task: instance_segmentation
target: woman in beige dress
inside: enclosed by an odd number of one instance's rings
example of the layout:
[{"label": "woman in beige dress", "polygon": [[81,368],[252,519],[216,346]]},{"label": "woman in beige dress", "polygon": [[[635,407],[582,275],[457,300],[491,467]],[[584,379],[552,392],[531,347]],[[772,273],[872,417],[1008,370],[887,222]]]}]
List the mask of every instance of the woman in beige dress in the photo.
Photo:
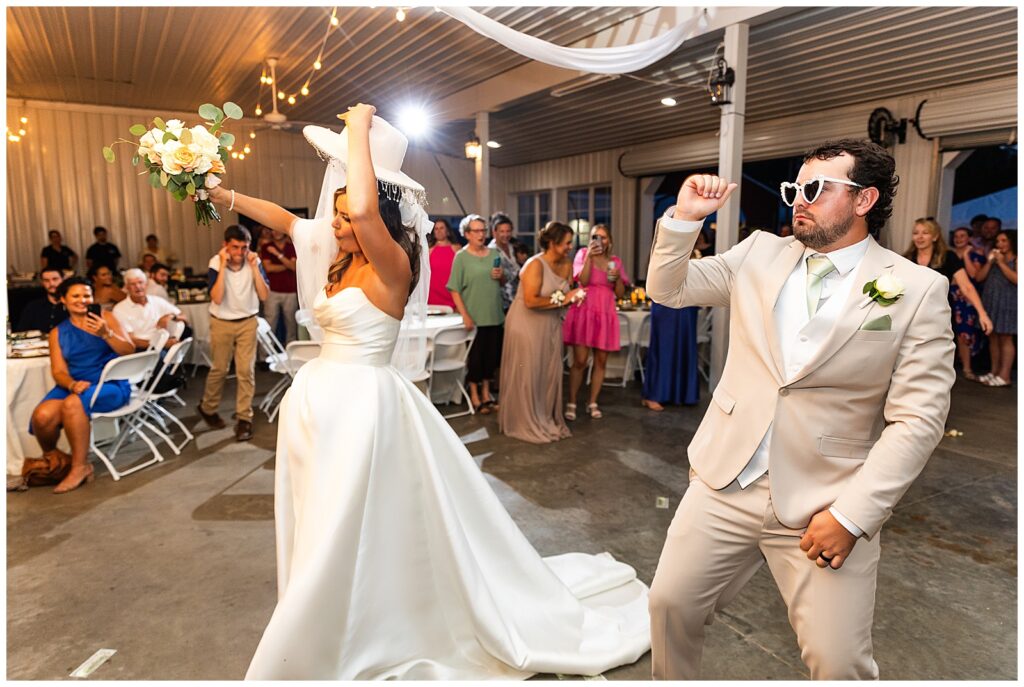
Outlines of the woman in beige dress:
[{"label": "woman in beige dress", "polygon": [[[572,436],[562,415],[562,308],[571,306],[581,295],[582,289],[570,290],[572,231],[567,225],[550,221],[538,237],[543,252],[528,259],[520,272],[519,289],[506,317],[500,383],[502,398],[498,413],[499,427],[504,434],[530,443],[547,443]],[[560,290],[565,296],[563,303],[554,302],[551,295]]]}]

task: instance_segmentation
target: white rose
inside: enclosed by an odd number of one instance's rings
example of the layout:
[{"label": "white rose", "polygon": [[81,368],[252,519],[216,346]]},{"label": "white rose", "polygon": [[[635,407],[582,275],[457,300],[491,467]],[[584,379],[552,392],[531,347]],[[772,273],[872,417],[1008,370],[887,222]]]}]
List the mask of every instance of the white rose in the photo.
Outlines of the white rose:
[{"label": "white rose", "polygon": [[898,278],[890,274],[884,275],[876,279],[875,284],[875,288],[882,297],[889,300],[895,299],[901,296],[905,290],[905,284]]},{"label": "white rose", "polygon": [[165,131],[168,131],[174,134],[176,138],[180,139],[182,131],[185,127],[183,122],[180,120],[173,119],[165,122]]},{"label": "white rose", "polygon": [[214,136],[202,125],[198,125],[191,128],[192,138],[193,144],[198,146],[200,151],[205,155],[209,157],[213,157],[217,156],[219,147],[219,142],[218,138]]},{"label": "white rose", "polygon": [[205,178],[205,186],[207,189],[211,189],[221,184],[222,180],[214,174],[208,174]]},{"label": "white rose", "polygon": [[194,162],[192,163],[191,170],[199,174],[204,174],[210,170],[212,166],[212,162],[209,157],[198,144],[193,143],[187,147],[194,154]]},{"label": "white rose", "polygon": [[169,141],[163,145],[164,150],[161,156],[163,171],[172,176],[181,173],[184,168],[176,159],[175,153],[184,146],[178,141]]}]

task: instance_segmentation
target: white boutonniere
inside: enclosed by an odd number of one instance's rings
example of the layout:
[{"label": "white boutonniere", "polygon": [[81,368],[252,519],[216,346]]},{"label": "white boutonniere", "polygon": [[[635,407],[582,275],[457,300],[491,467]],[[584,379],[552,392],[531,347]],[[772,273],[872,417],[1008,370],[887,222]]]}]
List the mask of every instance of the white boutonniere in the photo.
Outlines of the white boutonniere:
[{"label": "white boutonniere", "polygon": [[880,276],[864,285],[863,293],[868,295],[869,298],[882,306],[888,306],[893,304],[899,300],[904,294],[905,290],[905,284],[898,278],[890,274]]}]

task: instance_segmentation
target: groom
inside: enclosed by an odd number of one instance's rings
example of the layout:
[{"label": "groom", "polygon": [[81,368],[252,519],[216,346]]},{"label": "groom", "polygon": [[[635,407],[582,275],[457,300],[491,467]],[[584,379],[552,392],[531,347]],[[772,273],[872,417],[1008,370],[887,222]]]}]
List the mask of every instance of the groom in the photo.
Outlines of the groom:
[{"label": "groom", "polygon": [[[954,375],[947,278],[881,247],[868,233],[886,224],[898,181],[893,159],[883,148],[862,140],[830,141],[807,153],[795,183],[783,184],[783,200],[793,208],[792,238],[758,232],[722,254],[691,262],[689,258],[704,218],[722,207],[736,186],[714,175],[693,175],[684,182],[675,205],[658,224],[646,288],[655,302],[674,308],[711,305],[730,308],[730,336],[727,363],[703,421],[689,445],[690,484],[670,526],[650,594],[653,670],[655,679],[694,679],[699,676],[705,625],[766,560],[786,604],[803,658],[814,679],[877,679],[871,636],[881,528],[942,437]],[[876,287],[864,293],[865,285],[881,278]]]}]

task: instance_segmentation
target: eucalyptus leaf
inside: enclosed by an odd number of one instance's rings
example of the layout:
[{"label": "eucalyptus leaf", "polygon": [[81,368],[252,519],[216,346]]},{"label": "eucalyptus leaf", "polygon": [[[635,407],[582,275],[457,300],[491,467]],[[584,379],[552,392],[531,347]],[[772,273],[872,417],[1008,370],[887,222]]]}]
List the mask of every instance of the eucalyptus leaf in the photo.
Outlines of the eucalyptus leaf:
[{"label": "eucalyptus leaf", "polygon": [[147,131],[145,125],[139,124],[133,124],[129,129],[130,133],[135,136],[140,136],[144,135]]},{"label": "eucalyptus leaf", "polygon": [[243,117],[243,110],[236,104],[229,101],[224,104],[224,112],[228,118],[239,120]]},{"label": "eucalyptus leaf", "polygon": [[196,191],[196,187],[194,183],[193,182],[189,182],[186,187],[186,191],[188,195],[195,195]]},{"label": "eucalyptus leaf", "polygon": [[216,136],[221,128],[224,122],[218,122],[213,124],[209,130],[209,134]]},{"label": "eucalyptus leaf", "polygon": [[158,172],[154,171],[149,174],[149,182],[152,187],[157,189],[161,187],[161,178]]},{"label": "eucalyptus leaf", "polygon": [[107,146],[102,149],[103,156],[108,163],[112,163],[115,161],[115,157],[114,152],[112,148]]},{"label": "eucalyptus leaf", "polygon": [[137,154],[135,154],[132,159],[132,165],[134,166],[138,164],[140,160],[140,156]]},{"label": "eucalyptus leaf", "polygon": [[226,132],[219,135],[219,142],[221,146],[225,147],[233,144],[235,140],[235,135]]},{"label": "eucalyptus leaf", "polygon": [[178,140],[176,136],[170,131],[166,131],[162,139],[162,142],[165,143],[172,140]]},{"label": "eucalyptus leaf", "polygon": [[183,201],[188,195],[184,187],[179,187],[172,193],[172,197],[179,201]]},{"label": "eucalyptus leaf", "polygon": [[188,145],[192,143],[192,133],[188,128],[183,129],[179,140],[184,145]]},{"label": "eucalyptus leaf", "polygon": [[165,122],[159,117],[155,117],[153,121],[155,127],[160,130],[165,130],[166,126]]},{"label": "eucalyptus leaf", "polygon": [[221,110],[211,103],[206,103],[201,105],[198,111],[199,115],[205,119],[211,120],[215,120],[218,112]]},{"label": "eucalyptus leaf", "polygon": [[161,171],[159,174],[161,185],[166,187],[170,179],[169,175],[165,172]]}]

